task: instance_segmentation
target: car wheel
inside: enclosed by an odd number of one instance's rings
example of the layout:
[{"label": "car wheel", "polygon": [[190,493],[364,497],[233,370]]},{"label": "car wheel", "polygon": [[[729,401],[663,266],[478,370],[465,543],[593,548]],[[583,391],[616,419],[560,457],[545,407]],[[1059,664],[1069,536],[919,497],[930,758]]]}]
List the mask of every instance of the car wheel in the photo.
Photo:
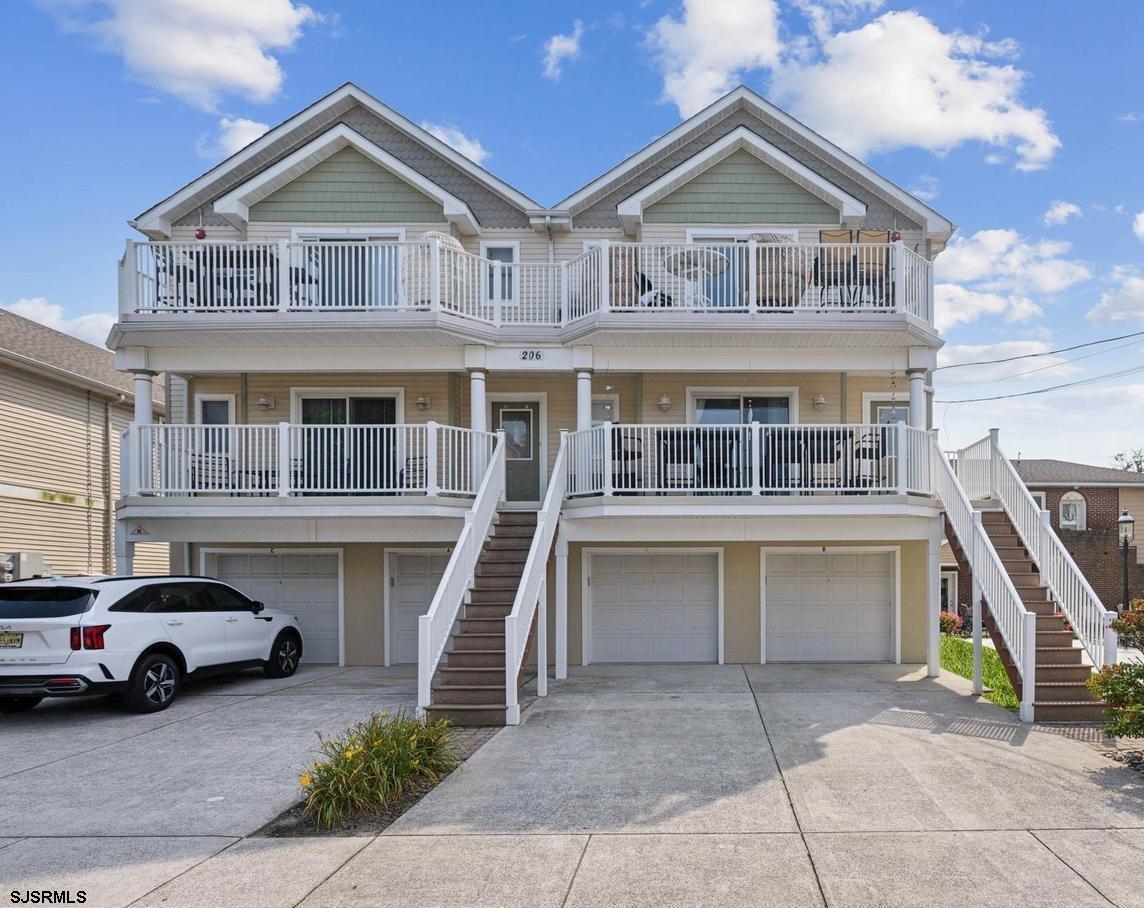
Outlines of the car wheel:
[{"label": "car wheel", "polygon": [[265,674],[273,678],[282,678],[292,676],[297,670],[301,654],[301,645],[296,635],[289,633],[282,633],[275,640],[270,659],[264,665]]},{"label": "car wheel", "polygon": [[137,665],[131,677],[125,699],[130,709],[137,712],[146,713],[159,711],[167,708],[173,701],[178,693],[179,683],[179,668],[171,657],[161,653],[156,653],[144,657]]},{"label": "car wheel", "polygon": [[39,704],[43,698],[41,697],[4,697],[0,699],[0,713],[16,713],[29,711]]}]

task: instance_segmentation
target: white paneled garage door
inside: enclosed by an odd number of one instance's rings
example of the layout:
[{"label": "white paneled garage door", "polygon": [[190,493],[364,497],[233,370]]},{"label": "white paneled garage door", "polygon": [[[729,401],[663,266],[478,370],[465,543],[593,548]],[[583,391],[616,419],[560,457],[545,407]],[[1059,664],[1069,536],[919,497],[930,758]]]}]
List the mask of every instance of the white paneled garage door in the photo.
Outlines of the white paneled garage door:
[{"label": "white paneled garage door", "polygon": [[893,619],[894,581],[894,557],[892,553],[784,553],[770,549],[765,556],[765,628],[767,661],[892,661],[894,657]]},{"label": "white paneled garage door", "polygon": [[718,616],[719,594],[718,557],[714,554],[663,553],[590,554],[591,660],[595,662],[718,662]]},{"label": "white paneled garage door", "polygon": [[332,553],[273,554],[267,553],[217,554],[213,555],[215,576],[237,588],[253,599],[261,601],[270,609],[278,610],[297,617],[303,633],[303,664],[338,664],[339,657],[339,556]]},{"label": "white paneled garage door", "polygon": [[449,553],[443,550],[439,553],[405,553],[391,552],[390,557],[390,588],[393,634],[391,639],[392,661],[396,663],[416,663],[418,654],[418,629],[419,617],[427,612],[449,559]]}]

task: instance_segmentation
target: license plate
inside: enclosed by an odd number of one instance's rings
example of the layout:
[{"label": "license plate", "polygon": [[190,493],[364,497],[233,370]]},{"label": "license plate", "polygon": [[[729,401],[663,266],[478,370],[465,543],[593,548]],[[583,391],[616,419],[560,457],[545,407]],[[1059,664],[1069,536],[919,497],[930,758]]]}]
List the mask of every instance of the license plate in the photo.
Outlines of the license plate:
[{"label": "license plate", "polygon": [[0,632],[0,648],[21,648],[24,636],[24,633],[4,632]]}]

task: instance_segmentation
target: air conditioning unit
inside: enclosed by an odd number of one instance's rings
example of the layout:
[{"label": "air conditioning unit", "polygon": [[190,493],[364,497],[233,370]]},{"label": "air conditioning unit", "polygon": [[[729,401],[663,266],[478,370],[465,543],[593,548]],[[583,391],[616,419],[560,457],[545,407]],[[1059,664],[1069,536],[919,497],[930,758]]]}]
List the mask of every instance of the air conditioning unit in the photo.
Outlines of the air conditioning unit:
[{"label": "air conditioning unit", "polygon": [[52,571],[45,563],[43,553],[35,552],[14,552],[4,555],[0,555],[0,582],[8,582],[50,576]]}]

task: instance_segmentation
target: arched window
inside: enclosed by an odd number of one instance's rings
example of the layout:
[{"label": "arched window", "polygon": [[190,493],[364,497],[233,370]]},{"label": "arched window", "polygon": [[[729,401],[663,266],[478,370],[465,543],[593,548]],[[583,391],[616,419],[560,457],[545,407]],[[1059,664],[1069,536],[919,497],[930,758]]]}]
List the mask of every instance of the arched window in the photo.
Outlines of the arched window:
[{"label": "arched window", "polygon": [[1062,529],[1069,529],[1082,530],[1086,529],[1086,501],[1083,495],[1076,491],[1070,491],[1061,496],[1059,508],[1059,524]]}]

